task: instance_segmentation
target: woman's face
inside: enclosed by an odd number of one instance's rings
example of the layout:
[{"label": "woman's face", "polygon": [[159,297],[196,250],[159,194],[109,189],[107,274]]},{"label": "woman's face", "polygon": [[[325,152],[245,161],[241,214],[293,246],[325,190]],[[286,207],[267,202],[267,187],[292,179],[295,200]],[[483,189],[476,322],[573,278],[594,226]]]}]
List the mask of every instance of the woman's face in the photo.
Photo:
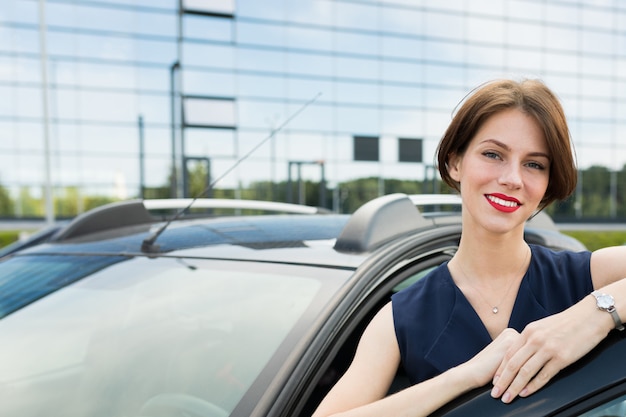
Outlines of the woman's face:
[{"label": "woman's face", "polygon": [[463,155],[451,157],[449,161],[450,173],[453,179],[459,183],[464,207],[464,222],[469,221],[495,232],[506,232],[523,225],[538,207],[547,189],[550,169],[550,156],[544,135],[540,127],[533,118],[517,109],[507,109],[488,118],[472,139]]}]

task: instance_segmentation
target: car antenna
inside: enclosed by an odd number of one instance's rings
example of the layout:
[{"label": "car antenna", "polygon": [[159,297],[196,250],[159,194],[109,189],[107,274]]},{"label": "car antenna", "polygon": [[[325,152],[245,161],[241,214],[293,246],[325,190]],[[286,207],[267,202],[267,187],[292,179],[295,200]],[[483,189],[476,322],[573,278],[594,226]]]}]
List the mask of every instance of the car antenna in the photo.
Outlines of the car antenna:
[{"label": "car antenna", "polygon": [[141,252],[154,253],[158,251],[158,245],[155,245],[155,242],[158,238],[172,222],[176,220],[188,210],[194,203],[197,199],[206,194],[207,191],[211,189],[221,180],[259,148],[287,125],[292,120],[310,105],[317,100],[322,93],[318,92],[313,98],[306,102],[292,114],[280,125],[270,131],[269,135],[264,138],[255,146],[238,160],[221,175],[210,183],[206,188],[196,195],[188,205],[180,210],[158,229],[154,233],[143,240],[141,247]]}]

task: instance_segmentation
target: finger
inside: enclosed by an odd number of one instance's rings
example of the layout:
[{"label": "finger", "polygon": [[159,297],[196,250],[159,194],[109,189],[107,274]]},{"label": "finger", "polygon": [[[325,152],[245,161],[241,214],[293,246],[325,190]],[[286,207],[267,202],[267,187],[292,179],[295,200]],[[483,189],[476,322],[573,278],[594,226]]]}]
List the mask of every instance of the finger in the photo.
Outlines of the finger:
[{"label": "finger", "polygon": [[559,373],[562,368],[558,365],[556,361],[552,360],[547,362],[543,367],[527,385],[520,391],[519,396],[524,397],[528,396],[534,393],[540,389],[544,386],[553,378]]},{"label": "finger", "polygon": [[502,402],[509,403],[513,400],[524,391],[523,397],[531,394],[531,389],[534,389],[534,384],[529,387],[530,381],[537,379],[537,385],[543,386],[554,375],[552,369],[555,367],[550,364],[550,360],[542,355],[536,354],[526,361],[519,369],[516,376],[508,387],[500,386],[499,389],[503,392],[502,397]]},{"label": "finger", "polygon": [[513,346],[505,355],[503,360],[498,369],[494,375],[493,382],[494,387],[491,392],[492,397],[499,398],[511,384],[518,374],[522,366],[527,363],[534,353],[534,350],[532,350],[527,346],[520,348]]}]

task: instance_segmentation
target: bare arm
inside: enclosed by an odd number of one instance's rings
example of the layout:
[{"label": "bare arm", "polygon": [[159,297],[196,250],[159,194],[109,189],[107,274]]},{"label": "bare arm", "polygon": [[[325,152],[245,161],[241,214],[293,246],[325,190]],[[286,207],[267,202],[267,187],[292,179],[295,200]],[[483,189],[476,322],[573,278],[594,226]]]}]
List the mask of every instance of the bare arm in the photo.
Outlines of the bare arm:
[{"label": "bare arm", "polygon": [[363,334],[353,361],[348,370],[326,397],[315,412],[313,417],[339,416],[343,417],[360,416],[426,416],[464,392],[476,387],[482,386],[490,381],[506,350],[519,335],[514,330],[508,329],[491,344],[470,361],[429,380],[408,388],[391,396],[385,396],[400,364],[400,355],[395,334],[391,306],[389,302],[374,318]]},{"label": "bare arm", "polygon": [[[504,360],[496,372],[492,396],[501,397],[503,402],[511,402],[517,395],[527,396],[539,390],[562,369],[579,359],[595,347],[612,330],[615,325],[610,315],[596,308],[596,302],[594,296],[587,296],[575,305],[560,313],[529,324],[524,330],[520,339],[507,353]],[[616,309],[624,323],[626,320],[626,257],[626,246],[601,249],[593,253],[591,259],[591,273],[594,287],[615,297]]]}]

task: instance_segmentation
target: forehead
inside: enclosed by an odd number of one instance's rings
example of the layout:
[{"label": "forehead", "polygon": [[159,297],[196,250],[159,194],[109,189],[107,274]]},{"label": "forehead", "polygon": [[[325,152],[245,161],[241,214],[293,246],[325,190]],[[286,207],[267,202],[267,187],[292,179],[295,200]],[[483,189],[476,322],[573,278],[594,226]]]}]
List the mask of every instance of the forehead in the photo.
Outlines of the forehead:
[{"label": "forehead", "polygon": [[500,143],[512,149],[521,149],[532,151],[547,153],[548,149],[548,145],[541,125],[530,115],[518,109],[507,109],[494,114],[485,120],[470,142],[474,145],[482,143]]}]

